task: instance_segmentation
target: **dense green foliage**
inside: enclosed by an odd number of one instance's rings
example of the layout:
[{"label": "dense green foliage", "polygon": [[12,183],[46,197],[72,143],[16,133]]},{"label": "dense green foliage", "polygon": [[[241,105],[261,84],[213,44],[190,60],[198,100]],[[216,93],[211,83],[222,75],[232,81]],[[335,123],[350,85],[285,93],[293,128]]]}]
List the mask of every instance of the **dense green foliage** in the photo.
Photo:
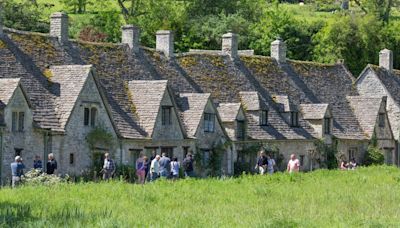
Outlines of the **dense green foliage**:
[{"label": "dense green foliage", "polygon": [[369,146],[367,151],[365,155],[364,164],[368,166],[369,165],[380,165],[384,163],[384,156],[381,150],[377,147],[373,146]]},{"label": "dense green foliage", "polygon": [[340,59],[345,59],[346,66],[357,76],[367,63],[378,64],[378,51],[384,48],[394,49],[395,68],[400,68],[400,52],[396,51],[400,48],[400,11],[395,7],[399,5],[400,0],[359,0],[351,1],[350,10],[340,10],[340,2],[331,0],[311,0],[302,6],[274,1],[254,0],[117,0],[58,0],[54,1],[44,0],[0,0],[4,2],[5,25],[18,29],[46,32],[50,13],[61,10],[70,13],[71,21],[70,36],[88,41],[107,42],[118,42],[121,36],[119,27],[124,24],[134,24],[141,27],[141,41],[144,46],[155,47],[155,32],[160,29],[169,29],[175,31],[175,43],[176,51],[186,51],[190,48],[201,49],[220,49],[221,35],[231,30],[241,35],[239,49],[254,49],[257,54],[269,55],[270,49],[270,42],[279,36],[286,41],[288,48],[288,57],[292,59],[317,61],[327,63],[333,63]]},{"label": "dense green foliage", "polygon": [[398,204],[400,200],[400,170],[395,167],[377,167],[361,168],[355,171],[321,170],[310,173],[294,175],[284,174],[276,174],[272,176],[246,176],[230,179],[216,179],[184,180],[175,182],[161,181],[143,186],[121,182],[99,183],[62,184],[51,186],[28,186],[13,190],[7,188],[0,190],[0,222],[2,226],[39,227],[147,227],[151,226],[180,227],[342,227],[396,227],[400,225],[400,210]]}]

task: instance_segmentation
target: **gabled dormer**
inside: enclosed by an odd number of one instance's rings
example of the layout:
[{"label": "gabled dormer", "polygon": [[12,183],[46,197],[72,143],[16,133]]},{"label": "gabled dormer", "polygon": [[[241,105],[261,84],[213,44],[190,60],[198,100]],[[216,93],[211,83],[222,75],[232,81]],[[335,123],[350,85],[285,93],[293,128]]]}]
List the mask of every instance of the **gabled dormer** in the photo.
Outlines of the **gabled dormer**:
[{"label": "gabled dormer", "polygon": [[242,141],[247,139],[247,120],[246,118],[244,109],[241,103],[219,103],[217,109],[220,116],[226,131],[231,140],[236,141]]},{"label": "gabled dormer", "polygon": [[138,118],[139,124],[147,133],[148,137],[154,140],[176,140],[185,138],[186,134],[184,128],[178,115],[177,107],[171,89],[169,88],[167,80],[134,80],[129,82],[129,94],[132,104],[132,108],[135,111]]},{"label": "gabled dormer", "polygon": [[33,124],[31,105],[24,89],[20,82],[20,78],[2,78],[0,81],[0,126],[6,127],[9,132],[16,133],[22,133],[29,129],[33,127],[32,122]]},{"label": "gabled dormer", "polygon": [[269,109],[265,101],[259,96],[258,92],[252,91],[248,92],[240,92],[239,94],[241,102],[243,106],[247,113],[247,114],[251,115],[252,119],[256,120],[258,125],[261,126],[268,126],[269,124]]},{"label": "gabled dormer", "polygon": [[301,113],[304,120],[307,120],[314,129],[317,134],[320,138],[324,137],[328,137],[332,135],[333,134],[332,130],[333,126],[333,118],[331,109],[329,104],[300,104],[299,108]]},{"label": "gabled dormer", "polygon": [[293,104],[290,101],[288,96],[286,95],[273,95],[272,98],[276,105],[278,110],[285,120],[287,124],[291,127],[299,127],[299,111],[297,107]]},{"label": "gabled dormer", "polygon": [[228,140],[228,137],[223,126],[217,110],[211,99],[211,95],[208,93],[182,93],[177,100],[177,103],[181,112],[181,118],[186,131],[188,137],[197,139],[197,142],[205,148],[209,149],[220,142],[224,142]]}]

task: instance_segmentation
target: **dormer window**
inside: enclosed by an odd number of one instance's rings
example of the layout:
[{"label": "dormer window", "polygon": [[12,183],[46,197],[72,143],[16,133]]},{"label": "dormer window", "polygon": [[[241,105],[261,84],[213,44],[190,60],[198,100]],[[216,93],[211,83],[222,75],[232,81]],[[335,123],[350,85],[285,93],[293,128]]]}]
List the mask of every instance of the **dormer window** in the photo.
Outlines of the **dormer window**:
[{"label": "dormer window", "polygon": [[245,138],[245,133],[246,135],[245,128],[245,121],[241,120],[237,120],[237,139],[242,140],[246,139]]},{"label": "dormer window", "polygon": [[97,112],[97,108],[93,107],[89,108],[90,107],[85,107],[84,110],[84,126],[90,126],[94,127],[96,126]]},{"label": "dormer window", "polygon": [[25,115],[25,113],[23,112],[12,112],[12,131],[15,132],[20,132],[24,131]]},{"label": "dormer window", "polygon": [[329,135],[331,134],[331,118],[324,118],[324,134]]},{"label": "dormer window", "polygon": [[268,124],[268,111],[266,110],[261,110],[260,113],[260,125],[263,126],[267,126]]},{"label": "dormer window", "polygon": [[298,113],[299,112],[293,111],[291,113],[290,121],[290,125],[293,127],[297,127],[299,126]]},{"label": "dormer window", "polygon": [[379,123],[379,127],[385,127],[385,113],[379,113],[379,120],[378,118]]},{"label": "dormer window", "polygon": [[204,132],[214,132],[215,126],[215,114],[209,113],[204,113]]},{"label": "dormer window", "polygon": [[172,107],[170,106],[162,106],[162,125],[167,126],[165,125],[170,125],[172,124],[171,117],[171,113]]}]

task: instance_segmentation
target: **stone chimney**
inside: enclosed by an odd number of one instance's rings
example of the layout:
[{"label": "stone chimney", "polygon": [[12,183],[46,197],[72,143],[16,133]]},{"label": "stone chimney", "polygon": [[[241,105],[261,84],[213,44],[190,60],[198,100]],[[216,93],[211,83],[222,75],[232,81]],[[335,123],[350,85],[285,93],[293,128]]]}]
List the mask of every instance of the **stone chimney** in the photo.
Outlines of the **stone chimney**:
[{"label": "stone chimney", "polygon": [[271,45],[271,57],[275,59],[278,63],[282,63],[286,62],[286,45],[284,41],[281,40],[283,39],[278,38],[278,39],[272,42]]},{"label": "stone chimney", "polygon": [[384,68],[389,71],[392,71],[393,69],[393,55],[392,51],[387,49],[384,49],[379,52],[379,66]]},{"label": "stone chimney", "polygon": [[222,36],[222,53],[228,55],[233,59],[237,58],[238,54],[238,35],[234,33],[227,33]]},{"label": "stone chimney", "polygon": [[174,56],[174,41],[173,32],[168,30],[160,30],[156,32],[156,50],[159,51],[163,52],[166,57],[170,58]]},{"label": "stone chimney", "polygon": [[128,44],[133,53],[138,53],[140,44],[139,42],[140,34],[140,28],[136,26],[132,25],[124,25],[126,26],[122,26],[122,43],[124,44]]},{"label": "stone chimney", "polygon": [[50,17],[50,35],[56,37],[58,37],[59,42],[62,43],[68,42],[68,16],[66,13],[60,12],[55,12],[57,13],[53,13]]}]

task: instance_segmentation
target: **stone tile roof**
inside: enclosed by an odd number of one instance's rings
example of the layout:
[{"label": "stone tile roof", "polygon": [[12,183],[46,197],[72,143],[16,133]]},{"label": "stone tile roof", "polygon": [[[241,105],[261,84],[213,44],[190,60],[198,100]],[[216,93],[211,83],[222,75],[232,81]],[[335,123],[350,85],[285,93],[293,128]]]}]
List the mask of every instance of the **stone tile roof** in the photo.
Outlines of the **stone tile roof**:
[{"label": "stone tile roof", "polygon": [[0,108],[6,106],[17,88],[20,82],[20,79],[18,78],[0,78]]},{"label": "stone tile roof", "polygon": [[289,97],[286,95],[273,95],[273,97],[272,98],[277,105],[280,112],[288,112],[295,111],[293,105],[292,106],[289,100]]},{"label": "stone tile roof", "polygon": [[130,94],[127,96],[131,96],[131,101],[135,107],[138,118],[139,124],[147,133],[150,137],[153,132],[163,96],[167,90],[167,80],[134,80],[129,82],[129,86],[128,84]]},{"label": "stone tile roof", "polygon": [[207,104],[210,98],[210,93],[183,93],[178,96],[177,103],[179,107],[182,121],[188,136],[194,138],[200,123]]},{"label": "stone tile roof", "polygon": [[[45,89],[48,82],[42,73],[49,65],[92,64],[96,69],[96,75],[111,107],[111,112],[117,128],[121,136],[127,138],[144,138],[148,133],[140,126],[128,96],[127,82],[134,80],[168,80],[174,93],[210,93],[213,100],[217,103],[240,103],[239,91],[257,91],[269,108],[269,118],[270,124],[268,129],[258,128],[254,132],[254,137],[262,139],[314,139],[314,131],[305,120],[300,119],[301,128],[292,128],[285,122],[272,98],[272,94],[287,95],[295,107],[302,103],[327,103],[331,104],[334,121],[334,127],[333,132],[336,137],[356,139],[364,138],[361,128],[355,116],[346,100],[346,96],[357,95],[355,90],[352,86],[352,77],[343,65],[332,65],[295,61],[289,61],[285,64],[279,64],[270,57],[252,56],[240,56],[239,60],[233,61],[227,56],[216,54],[189,53],[177,54],[176,58],[168,59],[158,52],[148,48],[141,48],[139,54],[132,54],[127,45],[113,44],[101,44],[72,41],[61,46],[55,38],[36,34],[5,30],[7,43],[6,48],[0,49],[0,74],[10,71],[15,71],[14,75],[20,75],[23,85],[31,82],[30,88],[26,87],[30,95],[36,94],[38,100],[39,94],[50,93]],[[50,104],[41,106],[34,112],[44,116],[50,116],[55,105],[52,99],[46,99]],[[6,69],[8,65],[2,63],[3,59],[8,59],[7,54],[12,49],[11,56],[16,53],[21,61],[12,60],[9,64],[20,65],[16,68]],[[47,119],[42,119],[43,126],[50,126]]]},{"label": "stone tile roof", "polygon": [[52,84],[51,86],[53,91],[56,95],[55,100],[57,107],[56,111],[59,117],[60,123],[60,128],[65,128],[73,109],[86,81],[89,76],[92,66],[90,65],[62,65],[60,66],[51,66],[50,70],[52,75],[49,77]]},{"label": "stone tile roof", "polygon": [[392,97],[399,106],[400,104],[400,70],[394,69],[390,72],[387,70],[381,67],[374,65],[370,65],[366,66],[368,67],[375,72],[377,76],[386,88]]},{"label": "stone tile roof", "polygon": [[356,96],[348,96],[347,99],[349,102],[365,134],[369,139],[373,136],[375,127],[379,113],[382,101],[382,98],[375,98]]},{"label": "stone tile roof", "polygon": [[323,119],[328,109],[329,105],[330,104],[300,104],[300,110],[302,114],[304,119],[309,120],[318,120]]},{"label": "stone tile roof", "polygon": [[246,110],[250,111],[263,110],[267,110],[268,108],[265,102],[260,99],[258,92],[254,91],[245,91],[247,92],[241,91],[239,94],[241,103],[244,105],[245,109]]},{"label": "stone tile roof", "polygon": [[222,122],[234,122],[236,119],[240,109],[241,105],[240,103],[220,103],[217,108],[219,114]]}]

